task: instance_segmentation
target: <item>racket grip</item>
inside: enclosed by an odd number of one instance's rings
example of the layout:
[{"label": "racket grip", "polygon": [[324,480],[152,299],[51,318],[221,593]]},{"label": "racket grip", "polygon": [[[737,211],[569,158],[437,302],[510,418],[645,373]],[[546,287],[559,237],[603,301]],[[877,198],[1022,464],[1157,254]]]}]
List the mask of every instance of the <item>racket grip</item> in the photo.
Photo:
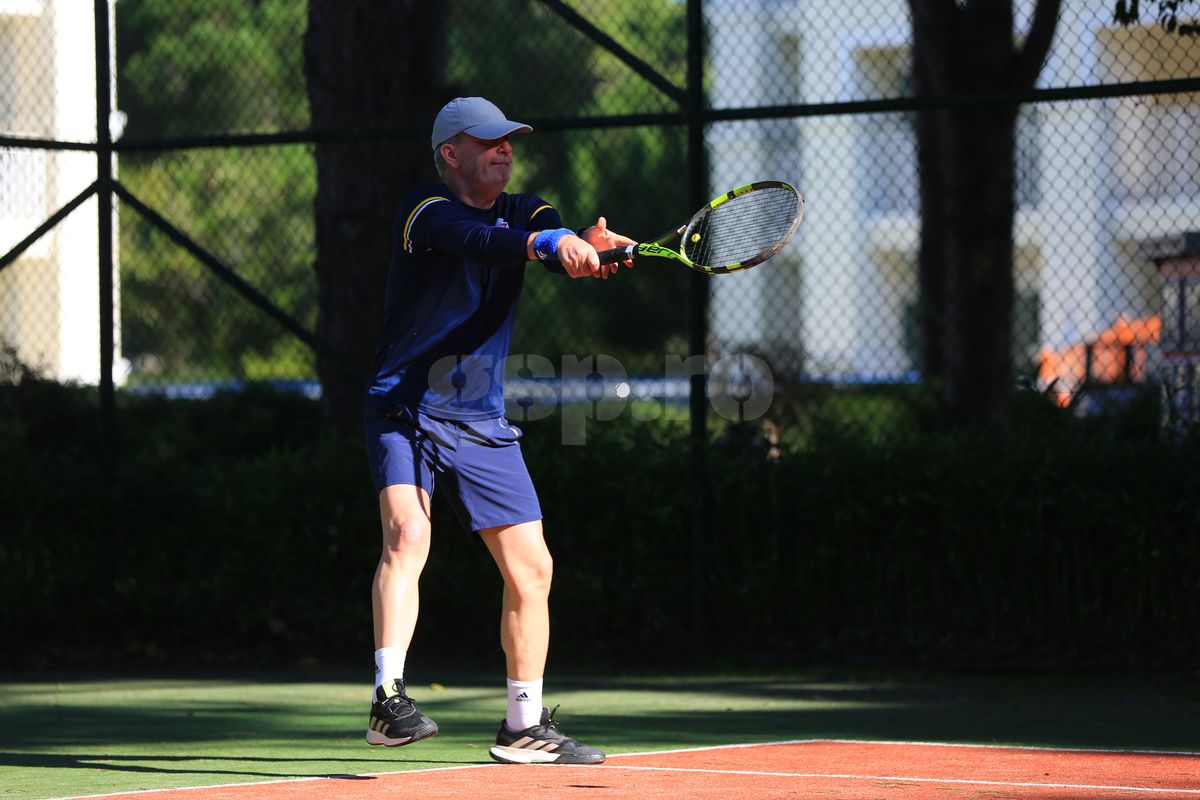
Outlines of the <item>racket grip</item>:
[{"label": "racket grip", "polygon": [[620,262],[632,257],[637,245],[629,245],[629,246],[614,248],[598,252],[599,264],[610,264]]}]

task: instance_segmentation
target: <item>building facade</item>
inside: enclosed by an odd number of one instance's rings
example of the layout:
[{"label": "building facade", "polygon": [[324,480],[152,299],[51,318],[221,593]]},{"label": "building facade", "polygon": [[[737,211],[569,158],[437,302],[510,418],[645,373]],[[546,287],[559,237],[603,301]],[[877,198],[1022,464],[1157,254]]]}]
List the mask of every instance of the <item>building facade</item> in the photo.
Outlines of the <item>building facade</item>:
[{"label": "building facade", "polygon": [[[47,378],[97,384],[101,373],[99,298],[97,201],[93,196],[0,272],[0,347]],[[96,141],[96,79],[93,4],[72,0],[0,0],[0,134],[31,139],[91,143]],[[97,179],[96,156],[91,152],[0,146],[0,253],[6,253]]]},{"label": "building facade", "polygon": [[[769,267],[713,283],[711,332],[718,351],[760,351],[778,372],[819,380],[912,380],[916,375],[913,311],[917,298],[916,259],[919,231],[916,144],[912,114],[897,112],[714,124],[709,134],[713,191],[768,177],[792,181],[807,198],[806,219],[796,238]],[[1021,368],[1032,366],[1043,348],[1064,348],[1111,327],[1118,318],[1142,318],[1157,313],[1160,295],[1156,270],[1141,244],[1194,227],[1200,219],[1200,97],[1179,94],[1025,105],[1018,124],[1014,347]],[[820,0],[763,0],[709,4],[712,104],[719,108],[909,97],[910,24],[907,3],[888,0],[864,8]],[[1038,87],[1088,86],[1200,76],[1200,53],[1192,40],[1170,35],[1155,25],[1126,29],[1113,24],[1110,5],[1064,0],[1056,37]],[[1030,6],[1018,7],[1016,39],[1028,24]]]}]

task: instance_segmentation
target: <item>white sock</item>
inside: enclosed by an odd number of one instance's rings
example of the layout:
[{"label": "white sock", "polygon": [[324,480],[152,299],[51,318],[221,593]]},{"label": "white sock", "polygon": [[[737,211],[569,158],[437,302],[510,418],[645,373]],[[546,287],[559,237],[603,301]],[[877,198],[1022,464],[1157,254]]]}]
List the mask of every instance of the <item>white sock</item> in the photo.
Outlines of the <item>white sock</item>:
[{"label": "white sock", "polygon": [[375,659],[375,684],[376,688],[395,679],[403,681],[406,652],[405,648],[395,647],[385,647],[376,650],[374,655]]},{"label": "white sock", "polygon": [[539,679],[532,681],[516,681],[508,678],[508,699],[506,724],[509,730],[515,732],[520,731],[538,724],[541,720],[543,679]]}]

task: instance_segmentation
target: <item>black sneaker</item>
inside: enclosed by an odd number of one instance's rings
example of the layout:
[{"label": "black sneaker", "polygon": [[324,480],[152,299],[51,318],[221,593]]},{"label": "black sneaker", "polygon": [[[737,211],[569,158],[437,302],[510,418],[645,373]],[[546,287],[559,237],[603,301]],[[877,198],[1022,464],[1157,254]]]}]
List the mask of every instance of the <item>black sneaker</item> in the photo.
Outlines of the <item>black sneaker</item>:
[{"label": "black sneaker", "polygon": [[543,707],[540,724],[518,732],[510,732],[505,721],[501,722],[495,746],[489,749],[489,753],[494,760],[504,763],[600,764],[605,761],[605,754],[594,748],[584,745],[562,733],[553,718],[558,706],[552,712]]},{"label": "black sneaker", "polygon": [[380,686],[376,690],[375,701],[372,707],[369,725],[365,738],[368,744],[375,745],[397,746],[409,744],[436,735],[439,731],[437,724],[421,713],[413,700],[405,694],[404,682],[398,679]]}]

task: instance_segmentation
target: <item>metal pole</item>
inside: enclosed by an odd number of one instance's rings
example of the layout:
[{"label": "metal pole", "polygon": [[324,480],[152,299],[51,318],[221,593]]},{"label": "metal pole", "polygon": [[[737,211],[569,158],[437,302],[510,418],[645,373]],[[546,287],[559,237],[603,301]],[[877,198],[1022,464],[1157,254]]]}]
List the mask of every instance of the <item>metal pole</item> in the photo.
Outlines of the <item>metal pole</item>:
[{"label": "metal pole", "polygon": [[115,477],[115,396],[113,376],[114,343],[113,226],[113,152],[110,126],[111,108],[111,92],[109,0],[94,0],[95,40],[97,175],[100,354],[100,435],[101,465],[105,481],[111,483]]},{"label": "metal pole", "polygon": [[[706,375],[702,372],[691,376],[689,411],[690,415],[692,491],[691,548],[691,596],[690,629],[692,647],[699,649],[706,640],[705,548],[708,540],[710,496],[707,474],[707,412]],[[704,32],[701,0],[688,0],[686,20],[687,40],[687,68],[686,105],[689,208],[698,208],[707,202],[707,163],[704,140],[703,95]],[[689,355],[705,358],[707,346],[708,277],[697,273],[690,276],[689,295],[690,321]]]}]

